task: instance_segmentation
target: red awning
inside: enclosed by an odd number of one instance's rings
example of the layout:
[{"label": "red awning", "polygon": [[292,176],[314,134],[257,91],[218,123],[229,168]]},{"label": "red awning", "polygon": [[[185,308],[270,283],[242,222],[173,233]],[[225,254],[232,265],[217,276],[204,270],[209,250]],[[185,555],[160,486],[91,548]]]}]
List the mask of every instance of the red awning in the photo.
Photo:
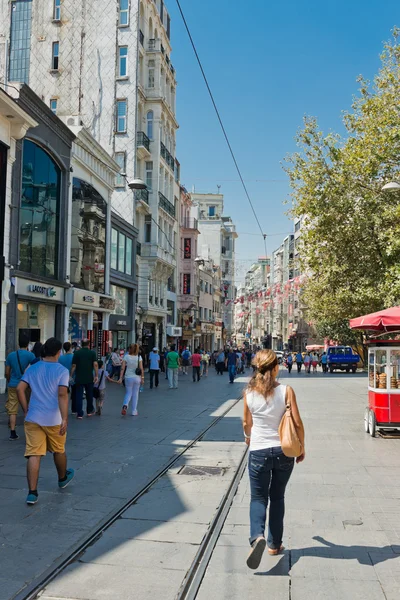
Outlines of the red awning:
[{"label": "red awning", "polygon": [[400,306],[395,307],[390,308],[377,312],[366,315],[350,320],[350,329],[356,329],[383,332],[400,331]]}]

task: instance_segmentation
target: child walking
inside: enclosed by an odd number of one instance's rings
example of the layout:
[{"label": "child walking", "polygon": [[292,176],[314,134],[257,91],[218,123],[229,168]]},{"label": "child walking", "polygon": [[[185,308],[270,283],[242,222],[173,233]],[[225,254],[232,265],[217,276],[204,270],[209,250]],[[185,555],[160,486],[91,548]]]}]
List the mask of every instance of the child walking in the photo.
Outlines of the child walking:
[{"label": "child walking", "polygon": [[93,392],[93,396],[95,400],[96,404],[96,414],[101,417],[103,405],[105,400],[106,384],[106,380],[112,383],[119,383],[110,377],[107,371],[104,367],[104,364],[102,360],[98,360],[98,383],[94,385]]}]

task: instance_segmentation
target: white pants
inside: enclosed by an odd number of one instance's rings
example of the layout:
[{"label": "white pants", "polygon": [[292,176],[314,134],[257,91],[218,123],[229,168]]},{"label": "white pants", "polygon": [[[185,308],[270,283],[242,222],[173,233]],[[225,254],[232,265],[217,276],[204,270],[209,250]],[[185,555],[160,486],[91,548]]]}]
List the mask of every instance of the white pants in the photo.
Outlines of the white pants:
[{"label": "white pants", "polygon": [[168,371],[169,388],[177,388],[178,386],[178,368],[169,368]]},{"label": "white pants", "polygon": [[131,400],[132,399],[131,413],[132,415],[136,412],[138,404],[139,392],[141,381],[141,376],[135,376],[130,378],[125,378],[125,394],[124,398],[123,405],[128,407]]}]

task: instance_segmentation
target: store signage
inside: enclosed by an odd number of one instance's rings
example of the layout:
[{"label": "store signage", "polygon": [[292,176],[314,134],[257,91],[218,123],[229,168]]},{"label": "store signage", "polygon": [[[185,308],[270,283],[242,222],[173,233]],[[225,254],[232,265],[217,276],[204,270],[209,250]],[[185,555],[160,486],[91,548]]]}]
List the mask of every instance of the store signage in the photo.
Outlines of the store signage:
[{"label": "store signage", "polygon": [[214,325],[210,323],[203,323],[205,322],[201,323],[201,332],[207,334],[214,333]]},{"label": "store signage", "polygon": [[184,238],[184,258],[187,259],[191,259],[191,238]]},{"label": "store signage", "polygon": [[119,320],[115,322],[117,323],[116,324],[120,326],[127,326],[127,321],[125,320]]},{"label": "store signage", "polygon": [[84,297],[83,295],[83,300],[84,302],[93,303],[95,302],[95,298],[94,297],[89,295],[85,295]]},{"label": "store signage", "polygon": [[190,274],[185,273],[184,275],[183,273],[183,294],[187,295],[191,293],[190,288],[191,290],[190,281]]},{"label": "store signage", "polygon": [[46,287],[38,285],[31,284],[29,285],[28,286],[28,291],[32,293],[35,293],[44,295],[50,298],[52,298],[56,296],[56,290],[52,287]]}]

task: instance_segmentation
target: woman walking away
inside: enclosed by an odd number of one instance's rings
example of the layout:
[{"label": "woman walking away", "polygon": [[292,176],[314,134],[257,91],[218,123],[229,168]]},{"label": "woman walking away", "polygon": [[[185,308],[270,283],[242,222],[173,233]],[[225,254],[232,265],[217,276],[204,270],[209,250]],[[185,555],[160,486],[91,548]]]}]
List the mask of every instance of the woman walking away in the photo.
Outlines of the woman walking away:
[{"label": "woman walking away", "polygon": [[143,382],[144,384],[144,375],[143,362],[142,358],[139,354],[139,348],[138,344],[131,344],[128,350],[128,354],[125,355],[122,364],[119,382],[120,384],[125,374],[125,395],[121,412],[124,417],[127,412],[130,401],[132,400],[131,413],[132,416],[138,416],[137,406],[140,387]]},{"label": "woman walking away", "polygon": [[[249,447],[249,473],[251,492],[250,515],[250,539],[251,551],[247,560],[248,567],[257,570],[267,543],[269,555],[277,555],[284,549],[282,543],[285,506],[285,490],[294,466],[294,458],[286,457],[282,451],[278,429],[286,408],[286,404],[290,402],[293,418],[299,439],[304,450],[304,428],[297,406],[295,393],[290,386],[279,384],[276,380],[279,370],[278,359],[272,350],[260,350],[252,363],[257,367],[244,395],[244,418],[243,423],[245,440]],[[265,538],[265,527],[268,502],[270,503],[267,542]],[[305,451],[295,461],[299,463],[305,459]]]},{"label": "woman walking away", "polygon": [[290,374],[292,369],[293,363],[293,357],[291,353],[289,353],[289,355],[287,357],[286,362],[288,370],[289,375]]},{"label": "woman walking away", "polygon": [[313,369],[313,373],[317,373],[317,369],[319,361],[319,360],[318,356],[316,352],[314,352],[311,358],[311,362]]},{"label": "woman walking away", "polygon": [[307,353],[304,358],[304,365],[306,373],[310,373],[311,363],[311,358],[309,353]]}]

